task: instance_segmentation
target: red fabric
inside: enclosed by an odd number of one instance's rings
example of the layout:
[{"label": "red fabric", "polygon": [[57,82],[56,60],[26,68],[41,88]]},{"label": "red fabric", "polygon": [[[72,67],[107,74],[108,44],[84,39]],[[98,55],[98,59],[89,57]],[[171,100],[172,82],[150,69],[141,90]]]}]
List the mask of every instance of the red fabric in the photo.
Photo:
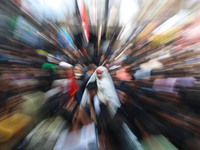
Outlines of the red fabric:
[{"label": "red fabric", "polygon": [[67,92],[68,96],[73,96],[76,91],[77,91],[78,87],[78,85],[73,73],[71,70],[67,70],[66,72],[67,72],[68,79],[71,80],[70,85],[69,83],[67,89],[69,89],[68,94]]},{"label": "red fabric", "polygon": [[83,48],[80,49],[80,50],[83,55],[86,56],[87,56],[87,53],[85,49]]},{"label": "red fabric", "polygon": [[68,79],[72,79],[73,78],[73,74],[69,71],[71,70],[67,70],[66,72]]},{"label": "red fabric", "polygon": [[74,96],[79,87],[78,86],[77,82],[72,71],[71,70],[67,70],[66,72],[69,80],[72,81],[67,85],[67,89],[69,89],[67,93],[68,99],[68,103],[67,101],[68,107],[72,105],[70,104],[73,104],[74,98]]},{"label": "red fabric", "polygon": [[102,73],[104,72],[100,69],[99,69],[96,71],[98,75],[98,73]]},{"label": "red fabric", "polygon": [[82,19],[82,24],[84,32],[86,32],[87,37],[89,41],[90,34],[89,36],[88,22],[87,19],[87,14],[84,2],[84,0],[80,0],[82,1],[78,4],[80,4],[79,7],[80,12]]},{"label": "red fabric", "polygon": [[13,0],[14,2],[20,6],[21,6],[21,0]]},{"label": "red fabric", "polygon": [[74,99],[75,94],[78,89],[78,85],[75,78],[73,77],[72,76],[70,84],[68,85],[67,89],[69,89],[69,91],[67,93],[68,96],[67,107],[69,110],[71,108],[75,101],[75,97]]},{"label": "red fabric", "polygon": [[67,85],[67,89],[69,89],[69,91],[67,93],[68,99],[67,103],[67,107],[68,109],[71,108],[72,104],[73,105],[75,98],[74,100],[74,96],[76,92],[78,89],[78,85],[75,78],[74,79],[74,75],[72,71],[71,70],[67,70],[66,72],[69,80],[72,81]]},{"label": "red fabric", "polygon": [[71,96],[75,96],[74,95],[78,89],[78,85],[75,78],[73,78],[72,77],[71,82],[68,86],[69,90],[70,89],[67,94],[71,97]]}]

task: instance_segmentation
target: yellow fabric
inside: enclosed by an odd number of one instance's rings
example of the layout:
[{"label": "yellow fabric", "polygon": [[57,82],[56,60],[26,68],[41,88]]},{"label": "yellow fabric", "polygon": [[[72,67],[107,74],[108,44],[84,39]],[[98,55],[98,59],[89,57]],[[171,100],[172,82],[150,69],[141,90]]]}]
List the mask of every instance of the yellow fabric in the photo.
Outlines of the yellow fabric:
[{"label": "yellow fabric", "polygon": [[22,112],[27,115],[32,115],[41,107],[42,103],[41,103],[44,96],[44,93],[39,91],[36,92],[32,93],[22,96],[24,97],[21,98],[25,101],[22,104]]},{"label": "yellow fabric", "polygon": [[168,28],[167,32],[162,33],[153,35],[150,37],[148,41],[149,41],[151,47],[152,46],[160,46],[169,42],[175,39],[178,32],[179,32],[180,28],[181,27],[173,27],[169,29]]},{"label": "yellow fabric", "polygon": [[31,117],[18,113],[16,114],[15,114],[11,116],[0,122],[0,142],[4,142],[7,141],[13,137],[16,133],[20,131],[24,128],[30,123],[31,119]]},{"label": "yellow fabric", "polygon": [[46,132],[51,132],[55,129],[57,124],[62,118],[61,117],[57,117],[53,122],[48,128]]},{"label": "yellow fabric", "polygon": [[152,21],[154,22],[150,22],[141,32],[136,38],[136,42],[137,40],[138,42],[144,40],[155,28],[159,25],[160,21]]}]

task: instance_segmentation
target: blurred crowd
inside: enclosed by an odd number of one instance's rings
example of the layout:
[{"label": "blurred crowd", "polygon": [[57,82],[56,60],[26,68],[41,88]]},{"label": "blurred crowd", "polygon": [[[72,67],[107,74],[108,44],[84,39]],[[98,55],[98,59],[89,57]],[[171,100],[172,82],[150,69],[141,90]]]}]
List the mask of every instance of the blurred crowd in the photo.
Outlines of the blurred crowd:
[{"label": "blurred crowd", "polygon": [[115,0],[33,0],[1,0],[0,5],[0,124],[0,150],[113,150],[196,150],[200,149],[200,55],[200,0],[194,0]]}]

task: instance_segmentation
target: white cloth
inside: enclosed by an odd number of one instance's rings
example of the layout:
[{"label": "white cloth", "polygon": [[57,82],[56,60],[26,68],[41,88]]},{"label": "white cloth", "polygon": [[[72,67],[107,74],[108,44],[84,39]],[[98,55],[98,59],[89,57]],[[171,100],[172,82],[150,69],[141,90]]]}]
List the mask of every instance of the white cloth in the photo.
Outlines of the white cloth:
[{"label": "white cloth", "polygon": [[45,103],[52,97],[60,92],[61,92],[62,89],[60,87],[56,87],[56,88],[51,89],[44,94],[44,99],[43,103]]},{"label": "white cloth", "polygon": [[[101,66],[99,67],[98,67],[89,80],[87,84],[91,83],[89,82],[94,82],[96,79],[98,90],[97,95],[100,101],[106,104],[107,100],[109,103],[108,107],[112,115],[114,116],[117,110],[121,105],[116,92],[112,79],[108,71],[105,67]],[[85,89],[81,102],[81,106],[85,107],[84,106],[88,103],[88,105],[90,101],[89,96],[87,89]],[[101,80],[97,77],[96,71],[98,70],[101,69],[103,71],[102,76],[103,76]]]},{"label": "white cloth", "polygon": [[63,148],[63,146],[66,141],[67,135],[68,137],[69,128],[68,128],[64,130],[63,130],[58,139],[54,147],[54,150],[62,150]]},{"label": "white cloth", "polygon": [[146,80],[144,79],[149,80],[151,75],[151,70],[153,69],[146,69],[144,70],[137,70],[134,75],[134,76],[136,80],[141,80],[139,79],[144,80]]},{"label": "white cloth", "polygon": [[100,112],[100,103],[97,96],[95,96],[94,99],[94,106],[96,114],[99,116]]},{"label": "white cloth", "polygon": [[162,68],[163,66],[163,65],[160,61],[156,60],[150,60],[149,62],[141,64],[140,67],[142,70],[155,69]]},{"label": "white cloth", "polygon": [[54,150],[91,150],[90,145],[94,145],[96,144],[96,140],[95,127],[94,123],[91,123],[91,124],[84,126],[78,131],[69,132],[69,130],[67,129],[62,132],[54,148]]},{"label": "white cloth", "polygon": [[70,80],[66,79],[61,79],[57,80],[54,80],[52,84],[52,88],[60,86],[62,88],[62,92],[63,94],[67,93],[69,89],[67,89],[67,85],[71,84],[70,83]]},{"label": "white cloth", "polygon": [[66,68],[69,68],[74,67],[70,64],[65,62],[61,62],[60,61],[59,66]]}]

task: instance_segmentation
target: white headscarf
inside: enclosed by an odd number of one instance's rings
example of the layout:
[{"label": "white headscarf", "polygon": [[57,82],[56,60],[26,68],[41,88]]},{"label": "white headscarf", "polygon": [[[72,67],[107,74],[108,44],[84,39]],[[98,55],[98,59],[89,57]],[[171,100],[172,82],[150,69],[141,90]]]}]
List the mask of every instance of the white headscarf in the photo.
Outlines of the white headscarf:
[{"label": "white headscarf", "polygon": [[66,68],[70,68],[73,67],[71,64],[67,63],[62,61],[62,62],[59,63],[59,66]]},{"label": "white headscarf", "polygon": [[[96,79],[98,90],[97,95],[99,100],[104,103],[106,103],[106,101],[109,101],[109,105],[108,107],[112,115],[116,115],[115,114],[117,110],[120,106],[121,105],[116,92],[112,79],[108,71],[105,67],[101,66],[97,68],[89,80],[87,84],[87,86],[90,82],[94,82]],[[85,89],[81,102],[81,106],[85,107],[84,106],[88,103],[89,105],[90,100],[88,91],[89,90]],[[103,76],[101,80],[97,77],[97,75],[96,71],[98,70],[101,69],[103,71],[102,76]]]}]

